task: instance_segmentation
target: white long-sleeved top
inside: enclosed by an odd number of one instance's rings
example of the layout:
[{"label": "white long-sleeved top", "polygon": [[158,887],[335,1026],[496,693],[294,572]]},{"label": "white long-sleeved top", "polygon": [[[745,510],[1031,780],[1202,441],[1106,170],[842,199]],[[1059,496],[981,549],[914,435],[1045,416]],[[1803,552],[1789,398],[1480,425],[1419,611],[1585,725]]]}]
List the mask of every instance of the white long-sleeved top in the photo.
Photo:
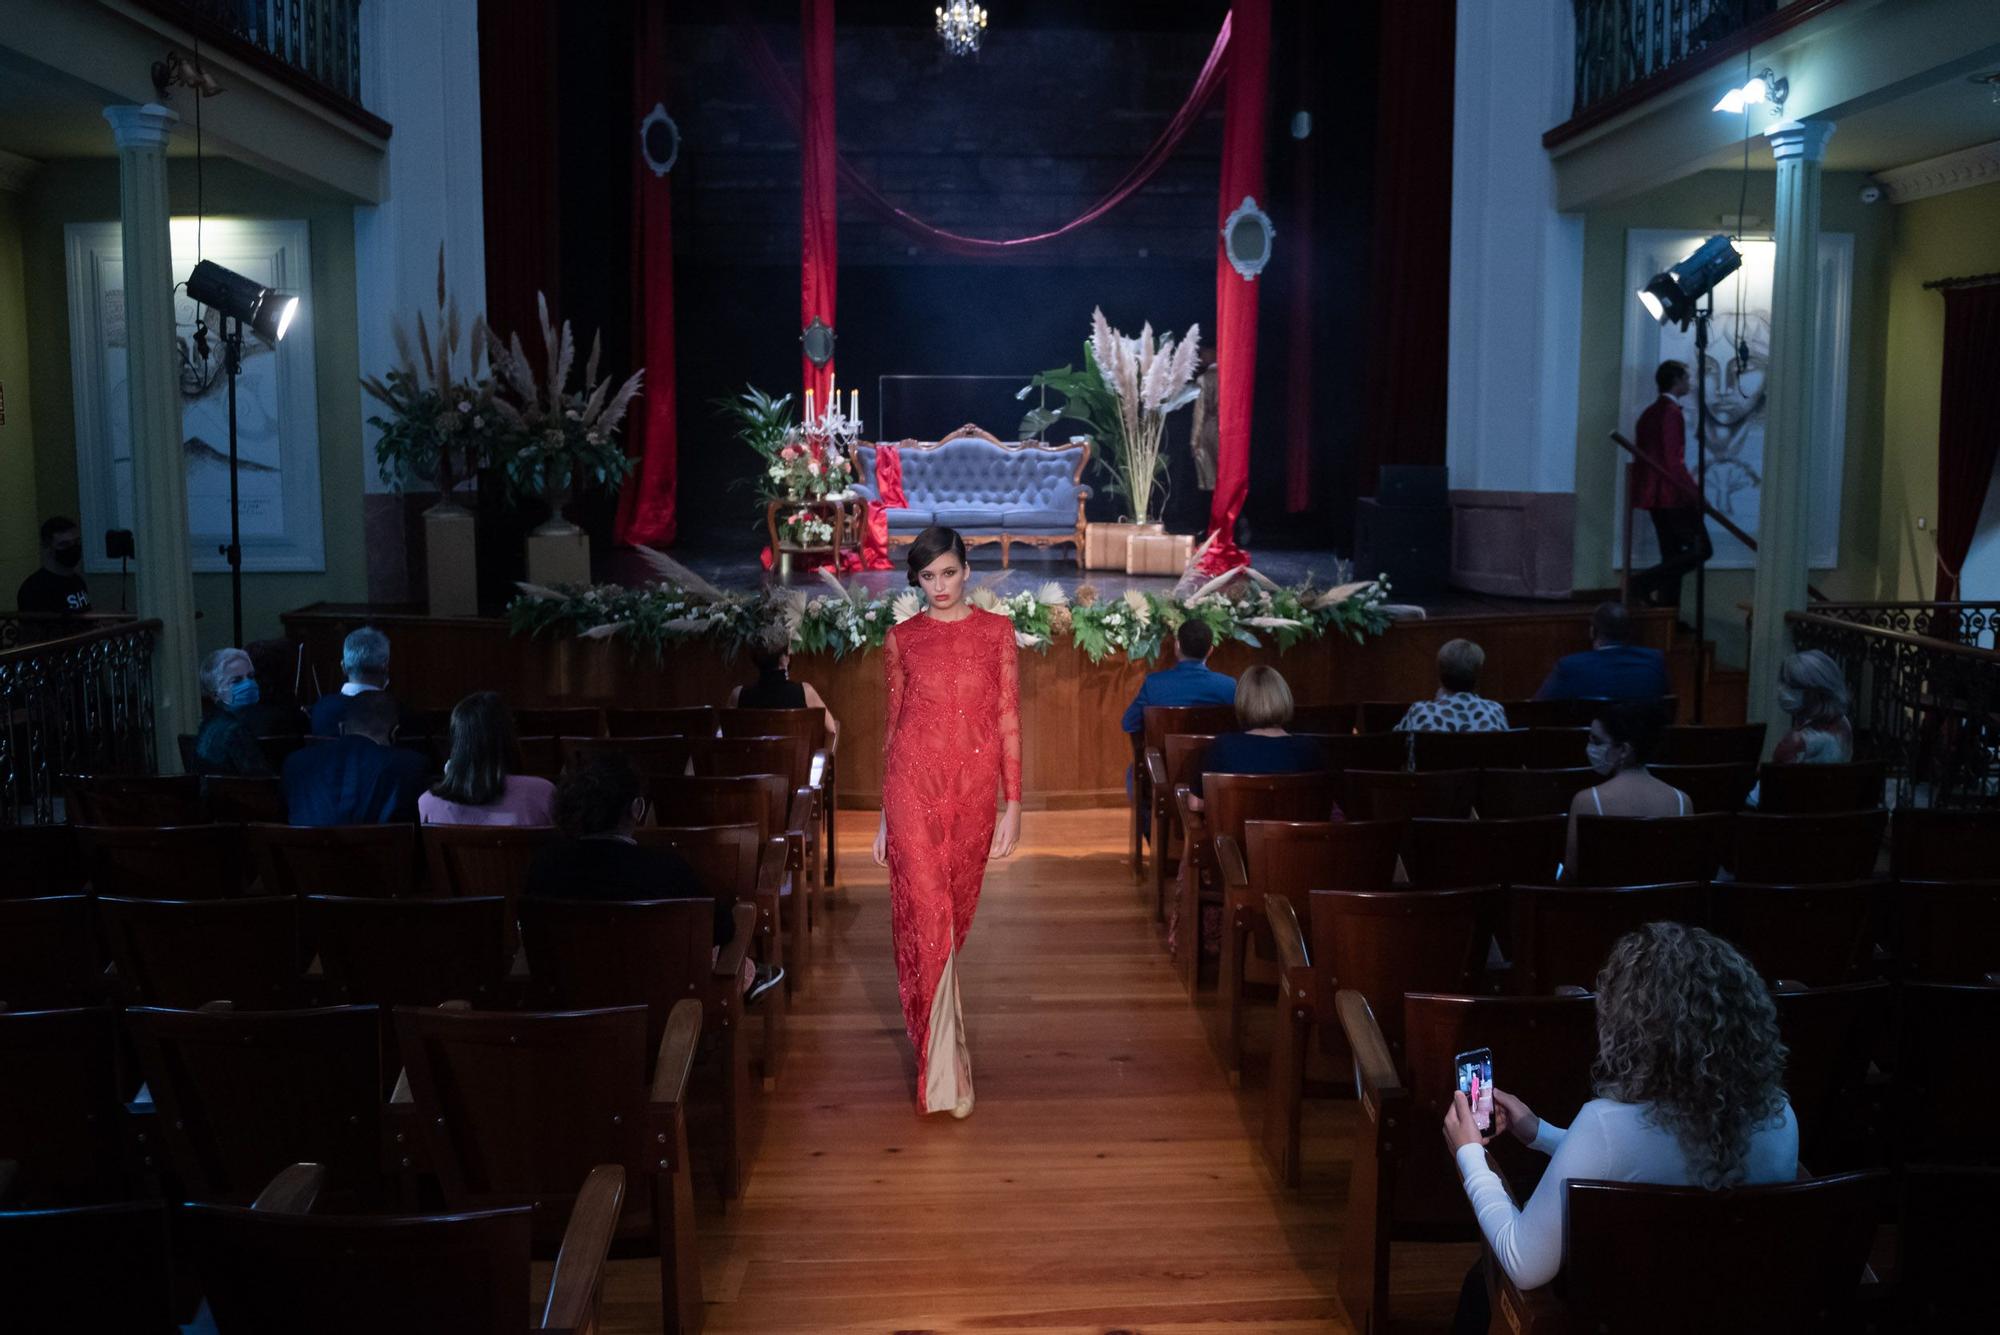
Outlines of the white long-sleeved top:
[{"label": "white long-sleeved top", "polygon": [[[1686,1157],[1676,1137],[1650,1120],[1649,1105],[1598,1099],[1585,1104],[1567,1130],[1542,1118],[1532,1148],[1551,1156],[1551,1162],[1525,1207],[1517,1210],[1500,1178],[1490,1169],[1483,1146],[1461,1146],[1455,1157],[1478,1223],[1493,1253],[1515,1285],[1523,1289],[1540,1287],[1553,1279],[1561,1266],[1566,1181],[1597,1180],[1671,1186],[1691,1185]],[[1797,1173],[1798,1127],[1788,1101],[1780,1115],[1753,1133],[1745,1166],[1747,1185],[1790,1181]]]}]

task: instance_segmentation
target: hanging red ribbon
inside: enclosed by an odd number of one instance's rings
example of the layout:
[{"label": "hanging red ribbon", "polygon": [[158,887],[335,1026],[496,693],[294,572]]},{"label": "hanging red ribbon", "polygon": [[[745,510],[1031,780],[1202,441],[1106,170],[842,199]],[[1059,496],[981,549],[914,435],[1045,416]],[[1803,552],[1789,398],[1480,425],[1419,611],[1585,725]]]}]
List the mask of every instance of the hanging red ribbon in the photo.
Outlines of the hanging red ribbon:
[{"label": "hanging red ribbon", "polygon": [[1229,262],[1219,230],[1246,198],[1261,203],[1265,197],[1264,153],[1270,36],[1270,0],[1238,0],[1231,12],[1231,69],[1226,92],[1224,138],[1219,199],[1217,253],[1218,437],[1217,481],[1209,524],[1211,540],[1202,569],[1216,572],[1244,563],[1249,557],[1233,540],[1234,527],[1247,497],[1257,346],[1257,325],[1260,279],[1240,276]]},{"label": "hanging red ribbon", "polygon": [[[1232,36],[1231,18],[1226,15],[1211,50],[1188,96],[1156,140],[1112,190],[1071,221],[1050,231],[1011,239],[974,238],[935,226],[892,204],[842,155],[834,153],[835,170],[855,199],[883,219],[913,237],[946,252],[964,255],[989,255],[1052,241],[1101,218],[1143,188],[1165,163],[1203,115],[1227,72]],[[736,29],[749,63],[771,97],[797,126],[805,124],[799,91],[788,78],[759,29],[747,22],[739,22]],[[831,144],[831,79],[829,75],[825,119]]]},{"label": "hanging red ribbon", "polygon": [[677,530],[677,447],[675,330],[670,176],[656,173],[647,163],[639,128],[653,109],[664,105],[667,64],[664,4],[637,6],[634,74],[632,254],[635,271],[633,329],[647,378],[628,426],[627,450],[638,462],[621,489],[614,533],[620,543],[662,546],[674,542]]},{"label": "hanging red ribbon", "polygon": [[[834,0],[801,0],[801,26],[804,57],[804,96],[801,125],[802,227],[801,262],[801,330],[810,327],[815,319],[832,329],[835,325],[837,274],[837,181],[835,127],[835,84],[833,50]],[[815,413],[827,412],[834,369],[832,360],[818,367],[802,356],[803,384]]]}]

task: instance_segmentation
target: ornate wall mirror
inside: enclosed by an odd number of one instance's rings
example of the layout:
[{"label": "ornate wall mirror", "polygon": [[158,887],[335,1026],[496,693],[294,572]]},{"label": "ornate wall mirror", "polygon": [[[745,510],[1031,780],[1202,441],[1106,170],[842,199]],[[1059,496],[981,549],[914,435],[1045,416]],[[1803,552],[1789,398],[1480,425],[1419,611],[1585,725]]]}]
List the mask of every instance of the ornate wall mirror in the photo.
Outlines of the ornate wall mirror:
[{"label": "ornate wall mirror", "polygon": [[801,335],[801,341],[805,357],[816,367],[823,367],[833,359],[836,336],[834,329],[815,316],[811,324],[805,328]]},{"label": "ornate wall mirror", "polygon": [[640,122],[639,133],[642,157],[650,170],[657,176],[666,176],[676,163],[681,142],[681,135],[676,122],[666,111],[663,104],[657,104]]},{"label": "ornate wall mirror", "polygon": [[1227,217],[1222,231],[1226,258],[1237,273],[1247,281],[1254,279],[1269,261],[1272,240],[1275,234],[1271,221],[1252,197],[1246,196],[1240,205]]}]

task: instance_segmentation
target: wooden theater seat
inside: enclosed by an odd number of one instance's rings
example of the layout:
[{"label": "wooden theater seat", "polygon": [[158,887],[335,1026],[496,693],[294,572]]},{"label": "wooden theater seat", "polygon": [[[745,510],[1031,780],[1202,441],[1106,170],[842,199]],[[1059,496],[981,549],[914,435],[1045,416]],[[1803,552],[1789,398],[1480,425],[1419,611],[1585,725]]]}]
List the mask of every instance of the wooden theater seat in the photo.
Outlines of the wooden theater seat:
[{"label": "wooden theater seat", "polygon": [[505,926],[508,953],[512,955],[517,941],[516,922],[518,902],[524,893],[533,861],[542,849],[562,842],[565,836],[555,827],[450,826],[425,824],[419,828],[428,874],[428,887],[431,894],[465,897],[499,896],[506,901]]},{"label": "wooden theater seat", "polygon": [[[1713,878],[1725,855],[1734,818],[1722,812],[1653,818],[1577,815],[1577,865],[1565,868],[1565,882],[1588,886],[1652,885],[1672,881],[1705,881]],[[1756,879],[1796,879],[1781,876]]]},{"label": "wooden theater seat", "polygon": [[604,711],[594,706],[568,706],[561,707],[517,708],[512,711],[515,733],[520,737],[540,736],[561,737],[600,737],[605,735]]},{"label": "wooden theater seat", "polygon": [[1889,813],[1879,808],[1832,813],[1780,814],[1747,811],[1734,818],[1733,870],[1739,880],[1804,884],[1861,880],[1873,877],[1882,849]]},{"label": "wooden theater seat", "polygon": [[181,826],[81,826],[77,828],[93,890],[100,895],[171,899],[224,898],[240,894],[246,879],[242,827],[207,823]]},{"label": "wooden theater seat", "polygon": [[1142,838],[1150,819],[1156,815],[1162,803],[1172,806],[1172,787],[1162,791],[1152,781],[1147,770],[1147,757],[1156,751],[1164,754],[1166,737],[1171,734],[1214,735],[1235,730],[1238,725],[1233,704],[1203,706],[1146,706],[1142,711],[1142,729],[1131,736],[1133,768],[1129,837],[1129,854],[1134,873],[1140,870],[1142,859]]},{"label": "wooden theater seat", "polygon": [[[53,1010],[0,1010],[0,1160],[13,1163],[11,1183],[0,1191],[0,1208],[42,1208],[122,1200],[129,1189],[119,1073],[117,1021],[112,1009],[95,1007]],[[0,1288],[0,1326],[8,1319],[4,1286]],[[0,1269],[6,1265],[6,1245],[0,1242]]]},{"label": "wooden theater seat", "polygon": [[1672,724],[1664,729],[1650,761],[1662,764],[1686,764],[1757,763],[1762,759],[1767,726],[1760,723],[1736,725]]},{"label": "wooden theater seat", "polygon": [[0,900],[71,895],[85,890],[89,879],[83,851],[74,825],[0,824],[0,865],[6,868],[6,875],[0,877]]},{"label": "wooden theater seat", "polygon": [[1898,998],[1899,1031],[1895,1063],[1895,1142],[1899,1154],[1907,1161],[2000,1167],[2000,1146],[1991,1131],[1994,1080],[1991,1065],[1982,1058],[2000,1029],[2000,986],[1907,982],[1900,986]]},{"label": "wooden theater seat", "polygon": [[[531,1236],[544,1250],[558,1245],[596,1164],[617,1165],[632,1186],[602,1231],[658,1255],[665,1331],[692,1332],[700,1327],[701,1283],[686,1127],[689,1075],[703,1027],[703,1005],[685,995],[650,1027],[646,1006],[516,1014],[399,1007],[394,1016],[409,1063],[410,1088],[446,1205],[457,1212],[528,1206]],[[516,1096],[524,1087],[541,1092],[533,1101]]]},{"label": "wooden theater seat", "polygon": [[2000,977],[2000,880],[1910,880],[1899,882],[1894,895],[1897,923],[1897,958],[1906,976],[1922,981],[1969,984],[1985,983],[1989,976]]},{"label": "wooden theater seat", "polygon": [[600,758],[616,755],[624,756],[650,788],[656,782],[682,777],[687,774],[692,743],[681,734],[621,737],[561,737],[557,739],[563,773],[570,773]]},{"label": "wooden theater seat", "polygon": [[[1538,726],[1529,726],[1526,744],[1525,766],[1534,769],[1564,769],[1585,765],[1589,735],[1588,726]],[[1511,711],[1508,720],[1515,721]]]},{"label": "wooden theater seat", "polygon": [[[1336,1284],[1356,1330],[1391,1330],[1391,1258],[1395,1241],[1478,1237],[1456,1166],[1434,1137],[1456,1089],[1454,1057],[1460,1052],[1488,1046],[1510,1089],[1559,1125],[1567,1125],[1590,1096],[1589,1075],[1596,1048],[1594,1001],[1588,996],[1517,998],[1411,993],[1384,1003],[1399,1012],[1397,1026],[1404,1035],[1404,1058],[1394,1056],[1368,999],[1358,990],[1340,990],[1335,999],[1336,1013],[1352,1050],[1360,1116]],[[1510,1172],[1531,1183],[1548,1161],[1503,1135],[1490,1149]]]},{"label": "wooden theater seat", "polygon": [[1303,919],[1311,889],[1391,889],[1406,828],[1399,822],[1248,820],[1241,843],[1226,833],[1216,836],[1216,856],[1224,890],[1223,937],[1218,987],[1226,1010],[1226,1065],[1234,1081],[1242,1071],[1244,1015],[1249,995],[1246,953],[1254,947],[1257,957],[1275,966],[1277,958],[1264,902],[1266,894],[1278,894],[1289,900]]},{"label": "wooden theater seat", "polygon": [[1574,767],[1486,770],[1479,772],[1476,783],[1475,804],[1479,817],[1505,819],[1551,815],[1567,816],[1575,794],[1602,781],[1602,777],[1587,766]]},{"label": "wooden theater seat", "polygon": [[219,822],[242,824],[257,822],[283,824],[288,821],[288,808],[281,777],[270,775],[205,775],[201,785],[203,798],[210,819]]},{"label": "wooden theater seat", "polygon": [[1886,777],[1886,763],[1880,760],[1837,764],[1764,764],[1758,771],[1758,811],[1776,814],[1837,813],[1882,807]]},{"label": "wooden theater seat", "polygon": [[1522,818],[1469,820],[1418,818],[1410,821],[1403,861],[1411,887],[1427,889],[1497,884],[1542,883],[1551,882],[1562,859],[1567,826],[1564,816],[1543,815]]},{"label": "wooden theater seat", "polygon": [[1529,734],[1525,728],[1502,731],[1472,732],[1415,732],[1410,734],[1412,767],[1419,771],[1492,768],[1500,769],[1525,767],[1529,756]]},{"label": "wooden theater seat", "polygon": [[1860,881],[1775,885],[1745,881],[1715,884],[1709,901],[1711,930],[1736,946],[1766,980],[1789,979],[1812,986],[1829,986],[1854,980],[1871,966],[1873,950],[1870,927],[1876,903],[1886,888],[1879,881]]},{"label": "wooden theater seat", "polygon": [[1787,980],[1771,987],[1781,1038],[1786,1047],[1784,1086],[1800,1128],[1800,1160],[1824,1171],[1836,1168],[1871,1166],[1882,1162],[1888,1115],[1879,1085],[1870,1083],[1871,1063],[1882,1051],[1891,1020],[1892,990],[1890,983],[1875,981],[1809,988]]},{"label": "wooden theater seat", "polygon": [[790,736],[805,759],[804,769],[796,767],[791,771],[792,786],[812,790],[818,829],[816,836],[824,851],[824,865],[813,878],[817,886],[831,890],[837,870],[836,835],[837,747],[827,729],[824,708],[753,708],[734,706],[718,711],[718,727],[722,736]]},{"label": "wooden theater seat", "polygon": [[72,894],[31,899],[0,899],[0,1008],[21,1011],[96,1005],[112,999],[113,980],[106,978],[95,907],[90,896]]},{"label": "wooden theater seat", "polygon": [[1715,764],[1653,765],[1647,767],[1652,776],[1686,793],[1692,811],[1699,813],[1735,813],[1742,810],[1756,779],[1756,766],[1747,761]]},{"label": "wooden theater seat", "polygon": [[717,710],[713,705],[662,708],[608,708],[604,711],[605,735],[612,738],[675,735],[689,737],[712,736],[718,731]]},{"label": "wooden theater seat", "polygon": [[0,1328],[25,1332],[116,1332],[120,1335],[177,1335],[181,1328],[176,1316],[171,1275],[167,1203],[160,1201],[96,1204],[68,1208],[16,1209],[0,1196]]},{"label": "wooden theater seat", "polygon": [[315,894],[352,896],[401,897],[415,893],[420,862],[417,825],[404,823],[311,827],[258,823],[245,826],[248,847],[267,893],[300,896]]},{"label": "wooden theater seat", "polygon": [[1309,733],[1301,728],[1293,728],[1294,732],[1311,737],[1321,748],[1329,772],[1339,774],[1352,769],[1373,770],[1402,770],[1408,767],[1410,734],[1380,731],[1355,733]]},{"label": "wooden theater seat", "polygon": [[1864,1172],[1722,1191],[1575,1180],[1566,1185],[1564,1259],[1556,1283],[1525,1292],[1516,1289],[1490,1255],[1487,1264],[1492,1311],[1510,1315],[1510,1329],[1529,1335],[1576,1331],[1798,1331],[1822,1329],[1828,1314],[1853,1312],[1877,1225],[1889,1199],[1887,1173]]},{"label": "wooden theater seat", "polygon": [[1180,860],[1185,854],[1185,838],[1173,794],[1181,785],[1192,785],[1202,769],[1208,747],[1216,734],[1200,733],[1167,733],[1162,739],[1160,748],[1147,748],[1144,759],[1144,773],[1151,797],[1151,856],[1148,867],[1152,884],[1155,921],[1165,921],[1168,890],[1178,872]]},{"label": "wooden theater seat", "polygon": [[74,773],[61,775],[58,781],[64,795],[68,823],[75,825],[120,826],[179,826],[201,824],[209,819],[201,797],[200,779],[193,775],[160,776]]},{"label": "wooden theater seat", "polygon": [[97,902],[104,931],[118,974],[119,988],[132,1003],[189,1010],[214,1001],[227,1001],[247,1010],[279,1010],[305,1005],[309,997],[299,953],[299,901],[287,895],[227,900],[166,900],[103,898]]},{"label": "wooden theater seat", "polygon": [[787,813],[788,827],[799,831],[798,890],[806,897],[800,921],[808,928],[818,912],[813,903],[822,889],[820,796],[810,784],[811,756],[795,736],[721,736],[707,739],[691,739],[693,774],[700,777],[747,776],[761,774],[783,775],[790,789],[792,805],[802,804],[802,810]]},{"label": "wooden theater seat", "polygon": [[642,1027],[642,1039],[663,1033],[676,1002],[692,997],[702,1003],[704,1067],[696,1092],[718,1100],[722,1108],[712,1151],[724,1199],[734,1199],[741,1191],[747,1164],[751,1089],[748,1045],[739,975],[755,927],[755,910],[745,903],[734,907],[734,938],[717,955],[713,949],[713,905],[707,900],[612,902],[538,900],[530,896],[521,903],[522,934],[539,994],[565,1011],[643,1005],[649,1028]]},{"label": "wooden theater seat", "polygon": [[386,1199],[376,1009],[369,1005],[273,1012],[204,1008],[198,1011],[137,1008],[126,1012],[127,1027],[138,1051],[169,1165],[189,1199],[231,1203],[250,1202],[277,1171],[297,1161],[325,1165],[328,1185],[346,1201],[374,1205]]},{"label": "wooden theater seat", "polygon": [[1521,995],[1545,995],[1563,987],[1593,988],[1604,959],[1620,937],[1651,921],[1671,921],[1700,926],[1706,922],[1707,886],[1699,881],[1615,887],[1549,886],[1515,886],[1509,894],[1513,946],[1511,990]]},{"label": "wooden theater seat", "polygon": [[[437,1215],[337,1215],[312,1212],[325,1174],[321,1165],[299,1163],[274,1177],[250,1207],[192,1203],[184,1219],[190,1249],[220,1333],[282,1331],[290,1335],[427,1335],[448,1330],[489,1332],[584,1331],[595,1328],[607,1256],[626,1198],[627,1171],[615,1164],[593,1166],[542,1213],[526,1204]],[[537,1315],[530,1306],[531,1262],[539,1213],[552,1216],[562,1207],[549,1289]]]},{"label": "wooden theater seat", "polygon": [[1946,880],[1974,880],[1991,877],[1995,870],[1994,850],[2000,847],[2000,808],[1977,810],[1899,807],[1894,812],[1892,834],[1892,873],[1897,879]]},{"label": "wooden theater seat", "polygon": [[1340,803],[1348,818],[1370,820],[1407,820],[1418,817],[1463,818],[1472,814],[1480,771],[1468,769],[1408,772],[1354,768],[1345,771]]}]

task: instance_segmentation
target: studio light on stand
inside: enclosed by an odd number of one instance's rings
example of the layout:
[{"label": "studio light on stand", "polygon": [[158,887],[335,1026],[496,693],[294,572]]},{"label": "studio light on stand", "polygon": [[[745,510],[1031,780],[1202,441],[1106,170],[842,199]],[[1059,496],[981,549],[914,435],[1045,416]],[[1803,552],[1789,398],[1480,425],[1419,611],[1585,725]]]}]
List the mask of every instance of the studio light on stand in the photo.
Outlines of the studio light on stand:
[{"label": "studio light on stand", "polygon": [[227,560],[231,572],[233,631],[232,644],[241,647],[243,640],[242,582],[238,474],[237,380],[240,373],[243,331],[245,324],[263,341],[274,349],[287,332],[300,304],[297,296],[272,289],[252,279],[205,260],[197,264],[185,284],[189,299],[218,312],[224,355],[224,371],[227,377],[230,543],[217,549]]},{"label": "studio light on stand", "polygon": [[1694,721],[1705,722],[1705,674],[1701,657],[1705,644],[1705,573],[1707,561],[1706,468],[1706,362],[1709,326],[1714,314],[1713,288],[1739,268],[1743,259],[1728,237],[1720,234],[1711,237],[1683,260],[1653,278],[1637,294],[1641,304],[1660,325],[1675,324],[1684,331],[1692,321],[1695,333],[1695,365],[1693,372],[1696,399],[1697,489],[1696,508],[1701,530],[1695,574],[1695,617],[1697,661],[1694,676]]}]

